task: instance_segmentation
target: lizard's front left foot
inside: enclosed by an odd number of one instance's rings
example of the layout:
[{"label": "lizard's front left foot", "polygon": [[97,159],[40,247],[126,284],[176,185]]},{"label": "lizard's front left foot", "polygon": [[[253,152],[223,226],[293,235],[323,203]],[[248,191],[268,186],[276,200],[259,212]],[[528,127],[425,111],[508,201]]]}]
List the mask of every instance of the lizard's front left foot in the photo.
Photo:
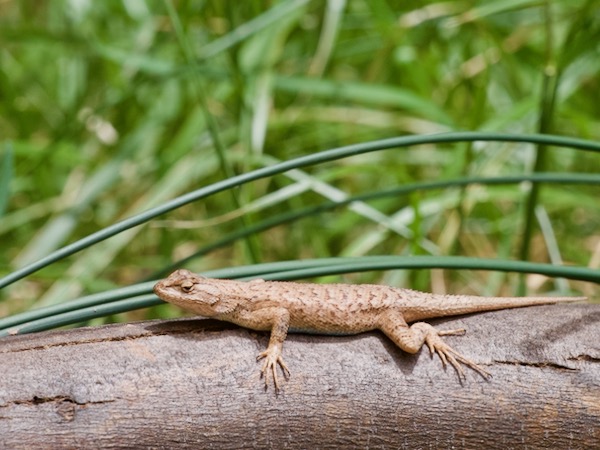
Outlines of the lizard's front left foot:
[{"label": "lizard's front left foot", "polygon": [[471,368],[487,379],[491,378],[493,376],[484,369],[472,361],[468,359],[456,351],[442,340],[440,336],[443,335],[461,335],[465,333],[465,329],[461,329],[457,330],[439,331],[434,330],[426,335],[425,342],[429,349],[431,354],[437,353],[441,360],[444,367],[446,367],[449,362],[457,372],[461,382],[466,379],[465,373],[459,363],[461,363]]},{"label": "lizard's front left foot", "polygon": [[265,351],[260,353],[257,357],[257,361],[264,358],[265,360],[261,369],[261,378],[264,378],[266,390],[268,388],[269,380],[269,374],[271,374],[276,392],[279,392],[279,385],[277,373],[277,365],[280,366],[284,376],[288,380],[290,376],[290,372],[281,355],[281,347],[277,346],[270,346]]}]

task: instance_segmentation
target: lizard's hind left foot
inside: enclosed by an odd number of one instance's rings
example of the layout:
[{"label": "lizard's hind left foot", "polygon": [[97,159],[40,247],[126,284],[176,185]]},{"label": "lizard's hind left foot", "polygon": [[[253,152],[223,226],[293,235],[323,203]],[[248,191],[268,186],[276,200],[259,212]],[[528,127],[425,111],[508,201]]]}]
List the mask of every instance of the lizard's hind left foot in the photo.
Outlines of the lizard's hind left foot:
[{"label": "lizard's hind left foot", "polygon": [[453,366],[457,373],[461,382],[466,378],[465,374],[461,366],[461,363],[471,368],[487,379],[491,378],[491,374],[481,367],[454,350],[447,344],[443,340],[440,336],[451,335],[464,335],[466,330],[462,329],[439,331],[429,324],[424,322],[418,322],[413,324],[409,327],[401,316],[388,316],[386,321],[382,323],[381,329],[389,337],[402,349],[410,353],[415,354],[422,348],[423,344],[427,345],[432,355],[437,352],[445,368],[449,364]]},{"label": "lizard's hind left foot", "polygon": [[429,349],[432,356],[436,352],[441,360],[444,367],[446,367],[449,362],[457,372],[461,382],[467,378],[460,364],[461,363],[471,368],[476,371],[487,380],[493,376],[480,366],[465,357],[456,351],[441,339],[441,335],[462,335],[466,333],[464,329],[442,331],[438,331],[431,327],[433,331],[426,334],[425,343]]}]

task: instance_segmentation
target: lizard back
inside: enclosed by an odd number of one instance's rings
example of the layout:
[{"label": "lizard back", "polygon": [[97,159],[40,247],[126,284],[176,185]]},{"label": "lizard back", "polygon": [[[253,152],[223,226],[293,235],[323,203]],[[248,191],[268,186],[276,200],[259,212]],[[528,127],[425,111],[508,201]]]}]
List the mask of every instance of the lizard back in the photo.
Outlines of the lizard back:
[{"label": "lizard back", "polygon": [[182,269],[156,284],[155,291],[162,299],[201,315],[229,321],[253,329],[269,329],[270,323],[258,323],[252,317],[256,311],[268,309],[284,309],[289,315],[289,330],[301,332],[335,334],[352,334],[380,328],[382,316],[392,311],[400,312],[407,323],[430,318],[560,302],[582,301],[585,297],[483,297],[460,295],[438,295],[382,285],[322,284],[256,280],[247,282],[232,280],[205,278]]},{"label": "lizard back", "polygon": [[290,314],[290,329],[293,331],[315,333],[352,334],[378,328],[380,315],[391,309],[400,310],[407,322],[431,318],[518,307],[564,302],[582,301],[585,297],[484,297],[460,295],[436,295],[413,290],[380,285],[360,284],[321,284],[255,280],[248,282],[206,279],[205,282],[218,286],[222,295],[243,300],[243,308],[256,309],[270,306],[286,308]]}]

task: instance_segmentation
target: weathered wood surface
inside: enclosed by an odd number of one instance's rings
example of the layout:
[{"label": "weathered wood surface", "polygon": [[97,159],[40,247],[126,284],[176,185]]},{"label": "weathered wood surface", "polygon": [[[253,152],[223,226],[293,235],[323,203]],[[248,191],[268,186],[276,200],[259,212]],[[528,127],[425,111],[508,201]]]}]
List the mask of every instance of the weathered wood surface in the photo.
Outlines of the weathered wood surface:
[{"label": "weathered wood surface", "polygon": [[462,386],[451,368],[444,371],[437,357],[432,360],[426,348],[414,357],[401,352],[379,332],[345,337],[293,335],[287,339],[283,354],[293,374],[278,396],[263,389],[254,356],[267,345],[268,336],[215,321],[196,319],[145,322],[11,337],[0,340],[0,447],[14,449],[47,448],[365,448],[600,448],[600,305],[552,305],[472,315],[430,322],[441,329],[468,328],[466,336],[445,338],[458,350],[494,374],[489,382],[467,368],[467,380]]}]

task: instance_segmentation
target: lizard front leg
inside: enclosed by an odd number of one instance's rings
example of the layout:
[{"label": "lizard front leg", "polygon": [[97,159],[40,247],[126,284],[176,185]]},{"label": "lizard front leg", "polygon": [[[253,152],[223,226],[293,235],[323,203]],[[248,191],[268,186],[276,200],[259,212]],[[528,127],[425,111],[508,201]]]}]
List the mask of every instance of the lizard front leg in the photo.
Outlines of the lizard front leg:
[{"label": "lizard front leg", "polygon": [[465,333],[464,329],[440,331],[436,330],[433,326],[423,322],[418,322],[409,327],[400,311],[388,311],[381,316],[380,320],[379,329],[385,333],[395,344],[403,350],[409,353],[414,354],[418,352],[425,343],[428,347],[431,354],[437,353],[441,360],[444,367],[449,363],[455,368],[461,381],[466,378],[463,370],[459,363],[466,365],[476,371],[485,378],[490,378],[491,374],[475,363],[462,355],[453,349],[442,340],[440,336],[447,335],[461,335]]},{"label": "lizard front leg", "polygon": [[279,307],[265,307],[244,315],[243,319],[238,321],[241,325],[251,328],[261,330],[270,329],[271,333],[268,348],[257,356],[257,360],[265,359],[261,369],[261,376],[264,380],[266,389],[269,383],[269,378],[272,377],[275,390],[279,392],[279,382],[277,372],[277,365],[280,366],[285,378],[289,378],[290,372],[281,355],[283,347],[283,343],[287,335],[290,319],[290,315],[287,309]]}]

